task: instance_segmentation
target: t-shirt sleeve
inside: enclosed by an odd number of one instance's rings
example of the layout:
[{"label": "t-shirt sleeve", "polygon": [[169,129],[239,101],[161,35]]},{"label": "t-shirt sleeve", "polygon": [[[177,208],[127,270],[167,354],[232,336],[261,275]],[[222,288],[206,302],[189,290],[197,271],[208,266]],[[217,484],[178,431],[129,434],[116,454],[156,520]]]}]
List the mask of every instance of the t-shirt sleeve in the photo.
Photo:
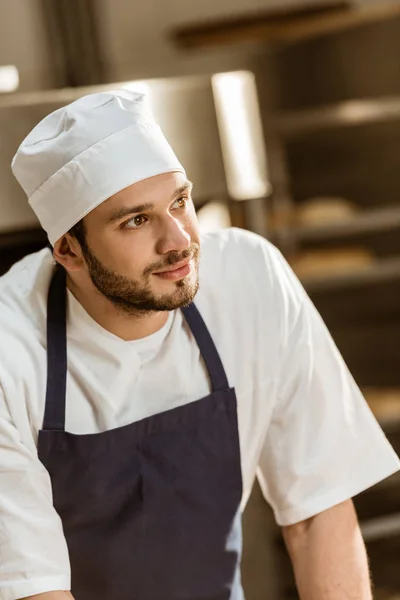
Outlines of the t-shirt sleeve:
[{"label": "t-shirt sleeve", "polygon": [[400,468],[399,460],[374,417],[344,362],[323,321],[289,266],[277,250],[271,247],[269,257],[275,312],[277,318],[279,355],[276,385],[277,392],[271,421],[260,456],[258,475],[261,486],[274,511],[278,524],[285,526],[304,520],[354,496],[394,473]]},{"label": "t-shirt sleeve", "polygon": [[0,386],[0,600],[13,600],[49,591],[70,589],[70,570],[67,546],[63,533],[61,521],[52,504],[52,494],[50,478],[42,463],[38,459],[36,451],[23,444],[19,432],[10,415],[6,395]]}]

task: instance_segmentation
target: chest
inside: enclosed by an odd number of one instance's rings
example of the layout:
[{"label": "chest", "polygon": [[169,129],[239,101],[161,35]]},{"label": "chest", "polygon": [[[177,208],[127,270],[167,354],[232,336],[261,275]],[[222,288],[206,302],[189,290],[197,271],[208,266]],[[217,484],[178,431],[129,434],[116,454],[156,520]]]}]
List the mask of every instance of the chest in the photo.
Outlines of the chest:
[{"label": "chest", "polygon": [[[66,407],[66,431],[77,434],[90,434],[117,428],[201,399],[210,392],[209,377],[197,344],[180,320],[176,318],[164,343],[154,349],[141,353],[132,348],[125,348],[117,352],[106,344],[82,343],[81,338],[68,339],[68,361]],[[244,487],[251,485],[262,444],[268,429],[275,398],[274,379],[274,363],[268,359],[268,349],[262,346],[263,338],[257,336],[256,329],[246,326],[245,320],[232,324],[223,311],[207,314],[207,323],[220,355],[229,383],[236,390],[239,434]],[[46,381],[43,376],[34,378],[34,384],[26,387],[28,415],[16,415],[27,442],[31,445],[32,431],[35,439],[42,426],[45,405]],[[35,374],[46,372],[46,352],[43,346],[36,354],[36,363]]]},{"label": "chest", "polygon": [[[127,425],[157,414],[197,401],[210,393],[211,389],[208,374],[196,343],[186,335],[180,335],[177,341],[163,347],[150,358],[142,357],[134,352],[110,363],[105,355],[93,363],[93,357],[82,352],[69,352],[69,369],[67,383],[66,430],[79,434],[103,431]],[[258,369],[258,362],[248,349],[238,345],[234,348],[228,340],[221,345],[221,357],[226,371],[229,383],[236,391],[239,435],[244,491],[251,486],[258,458],[271,416],[275,392],[272,378],[265,369],[261,378]]]}]

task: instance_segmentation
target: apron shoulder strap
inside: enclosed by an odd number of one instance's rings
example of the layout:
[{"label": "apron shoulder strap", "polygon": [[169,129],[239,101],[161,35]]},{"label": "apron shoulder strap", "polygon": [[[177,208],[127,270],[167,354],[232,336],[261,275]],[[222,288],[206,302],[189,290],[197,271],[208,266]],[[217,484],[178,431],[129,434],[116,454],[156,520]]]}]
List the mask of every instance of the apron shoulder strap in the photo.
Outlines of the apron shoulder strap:
[{"label": "apron shoulder strap", "polygon": [[194,303],[182,309],[185,318],[198,345],[209,374],[213,391],[224,390],[229,388],[227,376],[217,349],[209,331],[201,315]]},{"label": "apron shoulder strap", "polygon": [[51,282],[48,295],[47,310],[47,382],[45,411],[43,429],[63,431],[65,427],[66,395],[67,365],[66,307],[67,297],[65,269],[57,267]]}]

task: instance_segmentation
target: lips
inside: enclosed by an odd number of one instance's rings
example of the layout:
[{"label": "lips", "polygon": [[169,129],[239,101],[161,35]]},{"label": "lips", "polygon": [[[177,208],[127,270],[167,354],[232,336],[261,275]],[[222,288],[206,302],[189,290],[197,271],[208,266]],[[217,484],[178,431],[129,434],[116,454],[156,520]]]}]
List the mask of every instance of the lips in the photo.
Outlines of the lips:
[{"label": "lips", "polygon": [[171,273],[185,267],[190,264],[191,258],[189,258],[185,260],[178,263],[177,263],[169,268],[159,272],[154,273],[155,275],[159,275],[167,273]]},{"label": "lips", "polygon": [[152,273],[156,276],[162,279],[171,280],[177,280],[182,279],[188,275],[191,271],[191,259],[187,259],[176,264],[165,270],[160,272]]}]

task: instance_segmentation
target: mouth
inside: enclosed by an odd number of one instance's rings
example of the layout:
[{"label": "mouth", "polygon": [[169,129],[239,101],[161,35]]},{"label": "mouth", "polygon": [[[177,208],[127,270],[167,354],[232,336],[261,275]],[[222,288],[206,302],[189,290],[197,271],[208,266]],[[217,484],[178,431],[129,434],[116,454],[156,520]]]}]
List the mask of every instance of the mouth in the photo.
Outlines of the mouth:
[{"label": "mouth", "polygon": [[189,275],[192,269],[192,258],[189,258],[176,264],[169,268],[162,271],[153,273],[156,276],[162,279],[169,280],[177,280],[182,279],[188,275]]}]

